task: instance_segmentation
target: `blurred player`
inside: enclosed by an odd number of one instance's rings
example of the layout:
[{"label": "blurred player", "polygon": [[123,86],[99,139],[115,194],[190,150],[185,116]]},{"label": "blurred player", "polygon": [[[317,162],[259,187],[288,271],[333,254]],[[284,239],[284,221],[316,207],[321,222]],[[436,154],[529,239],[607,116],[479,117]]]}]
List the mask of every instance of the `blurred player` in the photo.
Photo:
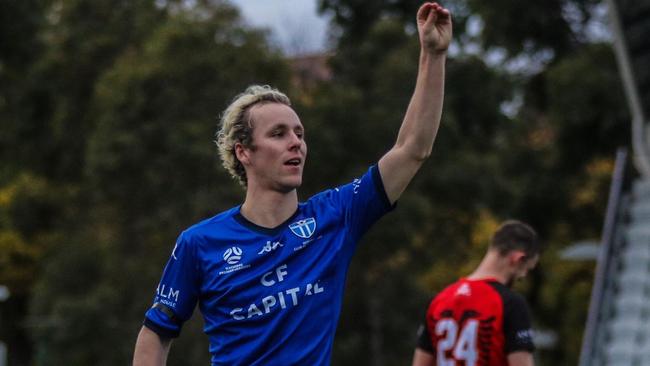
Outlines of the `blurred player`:
[{"label": "blurred player", "polygon": [[425,3],[418,9],[417,20],[421,49],[416,86],[394,146],[360,178],[341,186],[315,195],[302,204],[298,202],[297,189],[301,184],[307,149],[304,127],[284,94],[269,87],[253,86],[237,97],[224,113],[218,138],[218,146],[224,167],[247,189],[244,203],[193,226],[180,235],[159,283],[152,308],[148,310],[135,346],[134,365],[165,365],[171,339],[178,335],[184,322],[189,319],[197,303],[205,320],[204,329],[210,340],[211,365],[310,365],[329,365],[334,336],[340,312],[346,273],[357,243],[374,222],[391,209],[431,151],[440,122],[443,101],[445,60],[452,33],[451,14],[436,3]]},{"label": "blurred player", "polygon": [[523,297],[511,291],[510,287],[515,280],[525,277],[530,270],[536,266],[541,249],[537,234],[530,226],[519,221],[511,220],[503,223],[494,234],[485,257],[473,273],[447,287],[432,300],[427,310],[424,323],[418,331],[418,341],[413,360],[412,366],[528,366],[534,364],[532,354],[534,350],[530,317],[527,305]]}]

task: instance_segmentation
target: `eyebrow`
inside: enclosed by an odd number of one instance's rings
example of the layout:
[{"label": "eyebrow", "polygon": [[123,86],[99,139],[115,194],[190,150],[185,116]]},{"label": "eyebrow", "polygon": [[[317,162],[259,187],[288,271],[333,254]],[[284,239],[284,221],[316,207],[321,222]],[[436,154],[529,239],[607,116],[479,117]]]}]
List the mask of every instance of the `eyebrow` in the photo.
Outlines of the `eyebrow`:
[{"label": "eyebrow", "polygon": [[279,129],[297,129],[303,131],[304,131],[304,127],[300,124],[295,126],[296,127],[291,128],[288,123],[284,122],[278,122],[270,127],[269,130],[270,131],[276,130]]}]

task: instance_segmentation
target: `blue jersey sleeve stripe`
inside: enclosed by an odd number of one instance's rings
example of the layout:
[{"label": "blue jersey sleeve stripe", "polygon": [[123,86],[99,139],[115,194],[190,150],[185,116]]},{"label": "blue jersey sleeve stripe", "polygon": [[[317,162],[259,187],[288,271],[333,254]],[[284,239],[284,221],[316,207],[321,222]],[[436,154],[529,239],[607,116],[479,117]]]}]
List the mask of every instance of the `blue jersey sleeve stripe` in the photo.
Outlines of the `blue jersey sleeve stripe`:
[{"label": "blue jersey sleeve stripe", "polygon": [[371,172],[373,183],[374,181],[375,188],[379,194],[380,198],[382,201],[386,210],[391,210],[395,208],[396,204],[391,205],[390,201],[385,190],[384,186],[379,170],[378,165],[373,165],[371,168]]},{"label": "blue jersey sleeve stripe", "polygon": [[145,326],[157,334],[162,338],[176,338],[180,335],[180,331],[176,331],[165,328],[155,323],[148,318],[145,317],[143,324]]},{"label": "blue jersey sleeve stripe", "polygon": [[158,309],[159,310],[169,317],[170,321],[172,321],[172,322],[180,325],[182,322],[175,314],[173,310],[168,306],[165,305],[161,303],[155,303],[153,306],[154,309]]}]

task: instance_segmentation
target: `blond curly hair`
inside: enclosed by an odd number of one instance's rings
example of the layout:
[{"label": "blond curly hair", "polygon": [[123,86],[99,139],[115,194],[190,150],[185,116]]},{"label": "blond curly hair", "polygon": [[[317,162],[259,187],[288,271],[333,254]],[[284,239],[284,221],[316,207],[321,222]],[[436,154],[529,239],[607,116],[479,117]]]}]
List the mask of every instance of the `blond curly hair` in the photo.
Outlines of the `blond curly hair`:
[{"label": "blond curly hair", "polygon": [[291,105],[290,99],[283,93],[278,90],[267,85],[251,85],[242,93],[236,96],[223,113],[220,119],[220,128],[216,135],[216,143],[221,160],[224,167],[230,174],[235,179],[245,188],[247,185],[247,178],[245,170],[243,166],[236,156],[235,151],[235,147],[236,143],[240,143],[246,147],[252,147],[252,131],[253,127],[251,122],[250,109],[255,105],[263,103],[280,103],[289,106]]}]

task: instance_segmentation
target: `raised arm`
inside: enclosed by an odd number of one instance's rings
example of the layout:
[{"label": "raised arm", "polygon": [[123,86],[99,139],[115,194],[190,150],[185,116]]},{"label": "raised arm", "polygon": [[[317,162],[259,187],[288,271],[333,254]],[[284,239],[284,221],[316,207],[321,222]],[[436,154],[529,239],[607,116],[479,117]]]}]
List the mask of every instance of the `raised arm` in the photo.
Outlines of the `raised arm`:
[{"label": "raised arm", "polygon": [[419,68],[414,93],[409,104],[394,147],[379,160],[379,169],[388,198],[392,204],[399,198],[422,164],[430,155],[440,122],[444,95],[444,81],[446,56],[452,33],[452,26],[451,15],[449,11],[436,3],[425,3],[419,9],[417,15],[417,24],[421,48],[419,62]]},{"label": "raised arm", "polygon": [[144,326],[141,329],[136,342],[133,361],[133,366],[162,366],[166,365],[166,360],[171,344],[171,340],[162,338],[157,334],[148,328]]}]

